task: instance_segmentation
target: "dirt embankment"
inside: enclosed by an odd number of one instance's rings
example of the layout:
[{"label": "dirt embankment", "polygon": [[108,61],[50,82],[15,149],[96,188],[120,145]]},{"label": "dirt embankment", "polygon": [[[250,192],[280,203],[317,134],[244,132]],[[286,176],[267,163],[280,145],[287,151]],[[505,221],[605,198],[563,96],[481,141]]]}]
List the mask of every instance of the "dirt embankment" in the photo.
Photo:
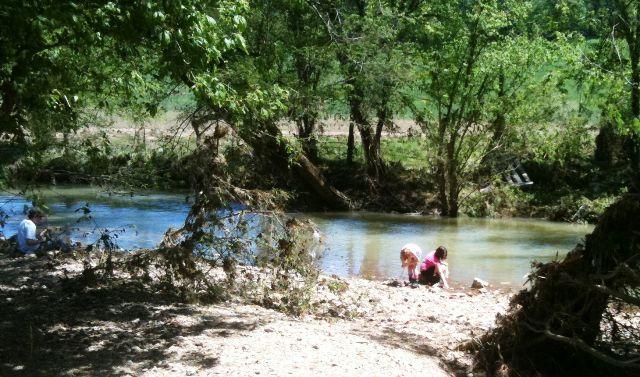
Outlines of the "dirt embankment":
[{"label": "dirt embankment", "polygon": [[323,277],[313,296],[320,315],[292,317],[235,299],[225,303],[210,305],[181,304],[146,289],[138,283],[124,279],[107,286],[78,289],[78,280],[82,269],[81,262],[71,259],[53,261],[33,258],[11,258],[0,256],[0,376],[39,375],[99,375],[172,376],[195,375],[252,376],[256,375],[399,376],[415,373],[432,376],[469,375],[470,356],[458,348],[494,325],[495,314],[505,311],[508,299],[506,292],[464,290],[446,291],[424,288],[396,288],[363,279],[340,279]]}]

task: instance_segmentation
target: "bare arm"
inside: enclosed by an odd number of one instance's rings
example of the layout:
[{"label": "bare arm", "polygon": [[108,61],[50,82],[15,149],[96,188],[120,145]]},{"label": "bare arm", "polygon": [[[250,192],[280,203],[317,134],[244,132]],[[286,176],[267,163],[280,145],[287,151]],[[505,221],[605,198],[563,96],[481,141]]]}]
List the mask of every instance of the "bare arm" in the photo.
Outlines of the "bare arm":
[{"label": "bare arm", "polygon": [[28,239],[27,238],[26,243],[29,246],[35,246],[40,244],[41,242],[40,240]]},{"label": "bare arm", "polygon": [[48,229],[44,229],[44,230],[40,232],[37,236],[37,239],[26,239],[26,244],[29,246],[35,246],[41,244],[43,241],[43,239],[48,232]]},{"label": "bare arm", "polygon": [[440,263],[436,263],[435,268],[435,269],[439,276],[445,289],[449,289],[448,280],[447,282],[448,275],[446,267],[443,267]]}]

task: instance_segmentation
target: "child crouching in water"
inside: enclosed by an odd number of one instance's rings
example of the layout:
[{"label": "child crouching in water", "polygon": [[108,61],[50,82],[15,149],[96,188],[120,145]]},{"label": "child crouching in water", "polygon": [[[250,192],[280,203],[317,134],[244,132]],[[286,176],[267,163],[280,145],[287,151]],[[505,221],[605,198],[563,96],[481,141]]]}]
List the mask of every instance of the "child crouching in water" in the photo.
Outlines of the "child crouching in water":
[{"label": "child crouching in water", "polygon": [[416,269],[419,263],[422,252],[419,246],[413,243],[410,243],[403,246],[400,252],[401,265],[404,273],[404,269],[407,269],[409,281],[413,284],[417,284],[418,280],[418,276],[416,272]]}]

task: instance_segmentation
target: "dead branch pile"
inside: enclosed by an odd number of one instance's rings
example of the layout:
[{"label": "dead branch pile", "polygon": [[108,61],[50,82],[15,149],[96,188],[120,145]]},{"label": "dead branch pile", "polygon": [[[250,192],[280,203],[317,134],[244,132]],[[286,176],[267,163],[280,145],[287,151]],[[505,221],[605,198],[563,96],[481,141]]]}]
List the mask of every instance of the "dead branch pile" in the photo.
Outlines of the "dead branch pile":
[{"label": "dead branch pile", "polygon": [[593,232],[586,237],[585,245],[579,245],[561,261],[535,265],[531,280],[531,288],[523,290],[512,299],[509,312],[498,319],[496,329],[485,335],[475,347],[477,351],[476,366],[492,375],[505,376],[602,376],[606,375],[625,376],[640,376],[640,198],[636,195],[628,195],[608,209]]}]

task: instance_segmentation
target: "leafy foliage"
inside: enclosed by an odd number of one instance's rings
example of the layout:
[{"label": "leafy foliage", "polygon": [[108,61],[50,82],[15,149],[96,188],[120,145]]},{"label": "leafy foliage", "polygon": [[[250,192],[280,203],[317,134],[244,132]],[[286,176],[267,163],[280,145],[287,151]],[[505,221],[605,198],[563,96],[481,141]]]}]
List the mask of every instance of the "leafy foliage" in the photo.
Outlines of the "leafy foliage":
[{"label": "leafy foliage", "polygon": [[522,134],[531,132],[531,126],[538,122],[549,122],[555,106],[548,100],[558,79],[552,72],[546,73],[541,68],[552,63],[561,57],[554,53],[563,42],[559,39],[551,44],[535,26],[531,27],[532,7],[531,2],[493,1],[463,2],[457,1],[438,1],[422,5],[410,13],[414,29],[413,34],[421,68],[417,83],[422,102],[413,107],[413,113],[433,146],[427,153],[433,165],[442,213],[455,216],[458,212],[458,197],[465,181],[485,163],[489,155],[495,155],[499,159],[508,156],[516,141],[523,140]]},{"label": "leafy foliage", "polygon": [[[217,84],[214,67],[222,62],[225,52],[243,47],[244,41],[240,33],[245,23],[242,15],[247,3],[240,1],[200,1],[162,2],[146,1],[133,3],[121,1],[78,2],[74,1],[40,2],[7,1],[0,4],[0,48],[3,52],[0,62],[0,130],[5,140],[16,142],[20,145],[41,142],[43,137],[59,131],[67,132],[76,128],[82,106],[93,105],[104,107],[114,103],[130,108],[139,107],[155,114],[156,104],[148,97],[165,89],[163,77],[188,81],[194,85],[197,92],[208,92],[210,97],[225,98],[226,88]],[[112,101],[119,96],[125,97],[125,101]]]}]

